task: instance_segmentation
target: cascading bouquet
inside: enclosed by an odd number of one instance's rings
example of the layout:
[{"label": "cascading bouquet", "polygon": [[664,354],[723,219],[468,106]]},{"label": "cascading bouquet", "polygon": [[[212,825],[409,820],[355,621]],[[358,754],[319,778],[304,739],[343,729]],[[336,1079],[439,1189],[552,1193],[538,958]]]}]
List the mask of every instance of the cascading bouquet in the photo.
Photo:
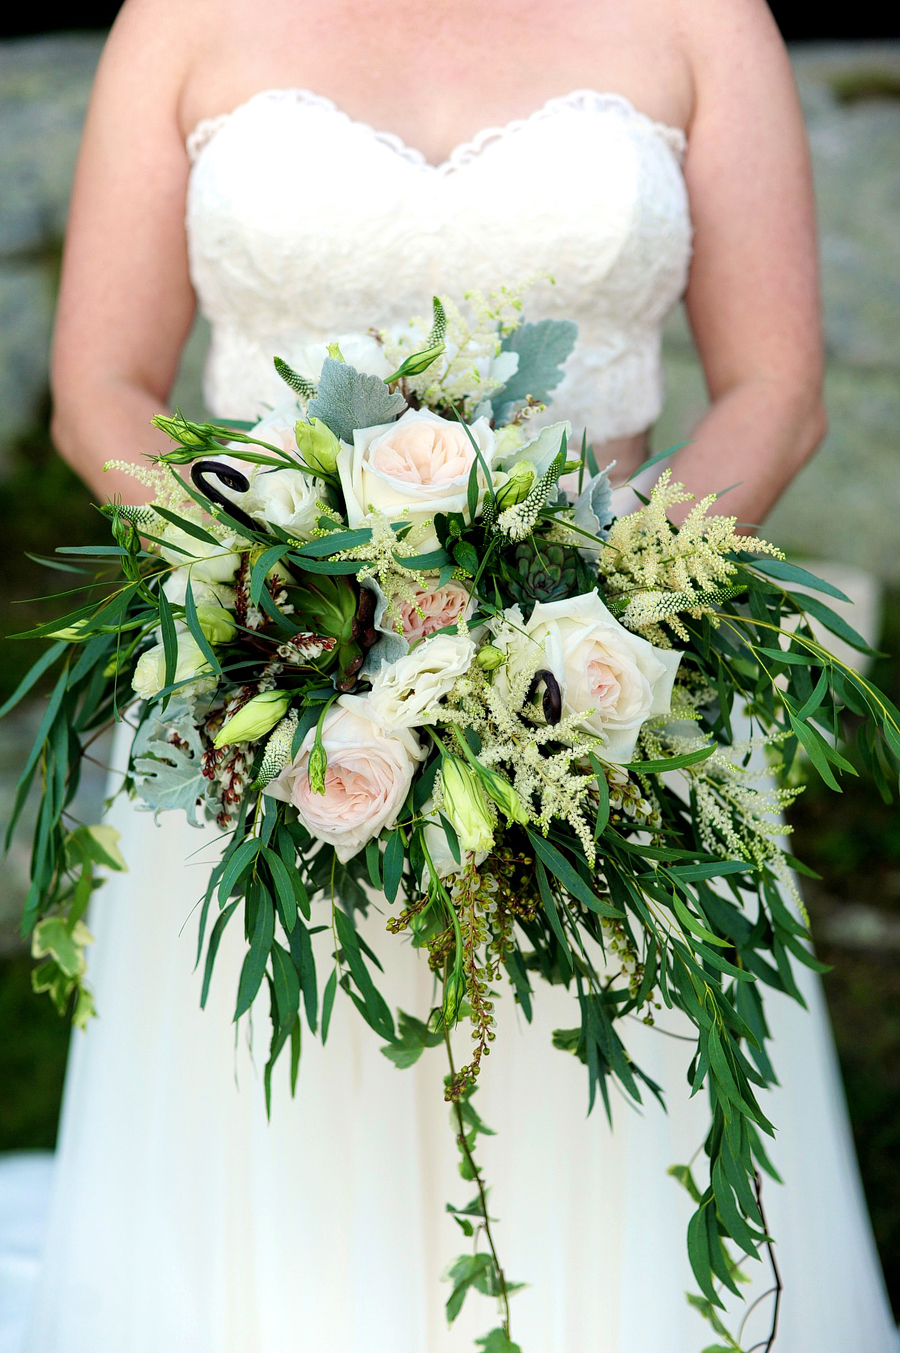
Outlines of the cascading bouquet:
[{"label": "cascading bouquet", "polygon": [[[756,1091],[774,1082],[761,989],[769,986],[799,998],[790,959],[817,967],[791,871],[804,868],[782,849],[780,811],[799,792],[793,768],[799,751],[832,788],[850,765],[837,749],[845,711],[857,717],[864,756],[885,783],[900,760],[899,715],[878,690],[821,646],[811,619],[865,652],[865,642],[815,594],[840,594],[699,501],[677,529],[666,514],[691,496],[664,471],[643,507],[615,519],[609,477],[585,444],[570,456],[568,425],[536,423],[576,337],[570,322],[524,323],[518,296],[503,290],[463,311],[435,298],[432,325],[346,338],[277,367],[293,397],[255,426],[156,419],[178,446],[144,467],[122,464],[154,495],[148,506],[106,505],[115,545],[58,552],[106,567],[73,613],[30,632],[54,641],[6,708],[55,665],[59,673],[20,785],[14,821],[38,770],[42,787],[23,933],[33,933],[34,984],[83,1025],[91,1014],[83,916],[100,868],[122,866],[110,826],[65,825],[85,746],[124,711],[135,729],[125,787],[152,810],[183,808],[193,823],[218,822],[225,844],[202,903],[198,936],[205,998],[224,927],[242,923],[247,945],[234,1018],[247,1013],[265,982],[271,998],[271,1043],[264,1083],[288,1043],[296,1079],[301,1017],[325,1038],[337,989],[343,989],[401,1067],[440,1042],[452,1054],[446,1092],[473,1201],[453,1212],[473,1247],[451,1266],[450,1320],[471,1288],[500,1299],[501,1325],[479,1342],[487,1353],[510,1353],[509,1282],[498,1260],[475,1145],[484,1128],[471,1096],[494,1035],[494,991],[504,978],[528,1019],[541,977],[573,992],[573,1028],[556,1031],[554,1043],[586,1064],[590,1106],[615,1077],[634,1100],[661,1091],[630,1058],[620,1035],[623,1017],[675,1006],[696,1028],[692,1091],[707,1083],[712,1112],[703,1179],[676,1168],[696,1202],[687,1242],[701,1296],[691,1298],[735,1348],[719,1317],[724,1288],[737,1293],[742,1263],[768,1245],[756,1170],[770,1170],[761,1137],[772,1132]],[[436,977],[434,1010],[394,1015],[356,921],[375,890],[397,909],[386,929],[409,933]],[[309,936],[321,921],[334,930],[333,965],[321,989]],[[472,1054],[454,1067],[449,1029],[471,1021]],[[752,732],[735,738],[734,704],[746,705]],[[747,763],[765,747],[774,781]]]}]

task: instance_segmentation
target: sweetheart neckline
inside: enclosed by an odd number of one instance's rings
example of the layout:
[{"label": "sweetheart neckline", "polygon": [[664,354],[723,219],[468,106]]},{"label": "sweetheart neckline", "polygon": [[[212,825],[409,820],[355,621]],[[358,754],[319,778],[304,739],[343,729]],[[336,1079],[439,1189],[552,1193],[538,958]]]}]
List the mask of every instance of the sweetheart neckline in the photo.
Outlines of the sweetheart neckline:
[{"label": "sweetheart neckline", "polygon": [[576,89],[565,95],[551,97],[525,117],[512,119],[501,125],[482,128],[470,138],[455,145],[445,160],[436,165],[430,162],[422,151],[410,145],[396,133],[379,130],[367,123],[352,117],[330,98],[301,87],[275,87],[258,91],[228,112],[200,119],[187,136],[185,143],[192,166],[197,162],[202,152],[219,130],[247,108],[264,99],[292,98],[302,105],[322,108],[352,127],[364,132],[422,171],[438,177],[444,177],[459,170],[479,156],[489,143],[499,141],[564,108],[597,110],[613,108],[626,113],[658,134],[680,163],[687,147],[687,136],[684,129],[656,120],[637,108],[627,96],[613,91],[603,92],[590,89]]}]

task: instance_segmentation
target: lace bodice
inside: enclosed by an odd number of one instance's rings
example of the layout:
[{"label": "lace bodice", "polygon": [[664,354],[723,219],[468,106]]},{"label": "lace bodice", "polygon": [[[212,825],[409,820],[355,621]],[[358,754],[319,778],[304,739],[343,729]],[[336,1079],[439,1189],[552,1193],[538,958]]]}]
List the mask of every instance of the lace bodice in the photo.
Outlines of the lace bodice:
[{"label": "lace bodice", "polygon": [[683,132],[652,121],[619,95],[581,91],[552,100],[528,118],[482,132],[436,167],[398,138],[354,121],[328,100],[301,90],[261,92],[232,113],[200,123],[187,141],[192,164],[186,211],[191,271],[202,311],[212,324],[212,340],[206,372],[206,402],[217,416],[247,418],[263,412],[286,393],[272,366],[273,354],[288,359],[309,343],[429,314],[431,294],[515,285],[536,274],[543,278],[526,297],[527,318],[574,318],[580,335],[553,403],[552,416],[569,418],[596,442],[645,430],[659,414],[662,398],[660,326],[685,287],[692,231],[681,161],[686,144]]}]

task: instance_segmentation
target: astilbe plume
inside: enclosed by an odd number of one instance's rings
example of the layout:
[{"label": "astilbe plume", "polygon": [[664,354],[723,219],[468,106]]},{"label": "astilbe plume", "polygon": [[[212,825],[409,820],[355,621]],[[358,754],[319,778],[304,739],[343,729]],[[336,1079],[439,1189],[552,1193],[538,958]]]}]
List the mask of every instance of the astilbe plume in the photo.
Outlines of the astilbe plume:
[{"label": "astilbe plume", "polygon": [[689,640],[689,634],[678,614],[685,611],[698,619],[731,594],[726,590],[738,567],[728,555],[745,550],[782,559],[782,552],[766,541],[737,532],[737,517],[708,514],[717,497],[711,494],[696,503],[676,533],[667,516],[671,508],[695,498],[681,483],[672,481],[671,470],[665,470],[652,490],[648,506],[616,520],[600,553],[598,567],[607,597],[627,599],[628,604],[621,616],[622,623],[659,643],[671,646],[661,626],[666,623],[681,639]]}]

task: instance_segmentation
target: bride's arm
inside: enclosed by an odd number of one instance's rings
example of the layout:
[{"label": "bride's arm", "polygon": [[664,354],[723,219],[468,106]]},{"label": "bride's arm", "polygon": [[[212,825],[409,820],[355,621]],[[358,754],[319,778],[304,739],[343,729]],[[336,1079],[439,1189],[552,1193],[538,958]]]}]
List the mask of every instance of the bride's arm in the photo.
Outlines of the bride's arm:
[{"label": "bride's arm", "polygon": [[136,461],[167,448],[167,439],[150,426],[150,418],[164,408],[194,311],[185,245],[184,214],[188,165],[178,123],[178,100],[184,77],[177,54],[186,50],[185,31],[190,7],[165,0],[129,0],[116,23],[100,63],[86,124],[71,203],[52,359],[53,435],[57,448],[102,500],[119,492],[126,501],[139,501],[148,495],[134,479],[101,468],[110,458]]},{"label": "bride's arm", "polygon": [[677,474],[698,497],[740,482],[725,498],[721,509],[747,523],[759,523],[820,442],[826,426],[822,402],[822,347],[818,293],[815,213],[805,131],[787,55],[764,0],[692,0],[684,6],[686,35],[695,82],[695,106],[685,167],[695,228],[694,254],[687,295],[687,309],[700,354],[713,406],[674,463]]}]

